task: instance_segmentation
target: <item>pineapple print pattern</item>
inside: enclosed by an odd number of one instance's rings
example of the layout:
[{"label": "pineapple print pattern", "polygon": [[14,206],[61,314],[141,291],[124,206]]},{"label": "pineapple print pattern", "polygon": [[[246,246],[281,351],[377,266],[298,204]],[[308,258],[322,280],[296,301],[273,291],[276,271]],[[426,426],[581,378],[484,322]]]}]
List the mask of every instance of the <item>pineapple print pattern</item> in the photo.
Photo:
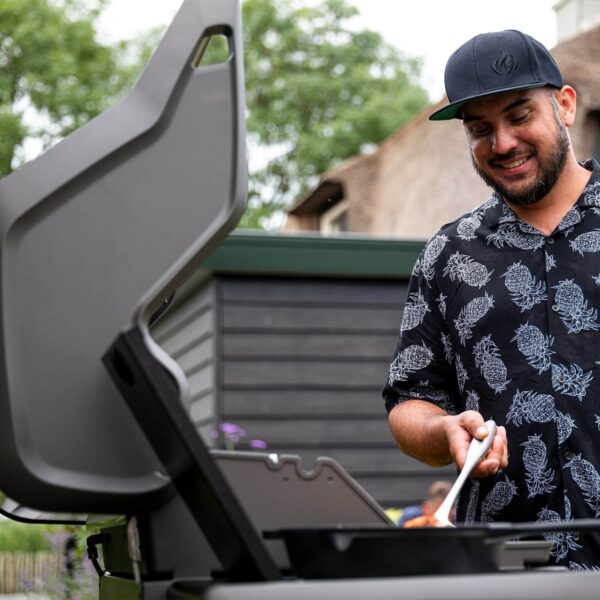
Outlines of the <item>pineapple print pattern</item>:
[{"label": "pineapple print pattern", "polygon": [[472,336],[472,328],[494,305],[494,298],[486,293],[484,296],[475,298],[468,303],[460,312],[458,318],[454,320],[455,326],[462,344],[465,345],[467,339]]},{"label": "pineapple print pattern", "polygon": [[557,231],[563,231],[566,236],[573,231],[575,225],[579,223],[581,219],[579,211],[575,208],[571,208],[563,218],[557,227]]},{"label": "pineapple print pattern", "polygon": [[397,381],[403,381],[407,380],[410,373],[418,371],[428,366],[433,358],[433,352],[424,344],[420,346],[416,345],[410,346],[401,352],[393,362],[390,371],[390,382]]},{"label": "pineapple print pattern", "polygon": [[486,239],[488,244],[492,244],[497,248],[502,248],[506,246],[523,250],[535,251],[543,247],[544,241],[541,236],[531,235],[524,232],[513,223],[505,223],[500,225],[495,233],[488,235]]},{"label": "pineapple print pattern", "polygon": [[531,390],[523,392],[517,390],[510,408],[506,416],[506,423],[515,425],[517,428],[524,423],[545,423],[554,422],[556,427],[559,446],[570,436],[572,431],[576,426],[571,416],[556,410],[554,397],[550,395],[539,394]]},{"label": "pineapple print pattern", "polygon": [[586,395],[588,387],[593,379],[593,375],[592,371],[584,372],[577,364],[565,365],[557,363],[551,365],[552,377],[552,386],[554,390],[563,394],[576,397],[581,401]]},{"label": "pineapple print pattern", "polygon": [[558,443],[559,445],[569,438],[571,434],[573,429],[577,427],[572,417],[568,414],[557,411],[554,420],[556,424],[557,429]]},{"label": "pineapple print pattern", "polygon": [[562,281],[556,286],[555,303],[553,307],[557,312],[566,326],[569,333],[577,333],[583,330],[596,330],[600,328],[600,324],[596,323],[597,315],[597,311],[592,307],[588,307],[588,302],[584,297],[581,287],[572,280],[567,279]]},{"label": "pineapple print pattern", "polygon": [[590,232],[586,232],[579,235],[572,241],[570,243],[572,250],[584,256],[585,253],[594,253],[600,251],[600,229],[596,229]]},{"label": "pineapple print pattern", "polygon": [[426,314],[430,310],[420,290],[416,293],[410,294],[409,299],[405,306],[403,316],[401,327],[401,331],[411,330],[422,322]]},{"label": "pineapple print pattern", "polygon": [[517,488],[515,482],[510,480],[506,475],[504,481],[498,481],[491,490],[484,498],[481,507],[481,522],[488,522],[493,521],[495,516],[509,505],[517,494]]},{"label": "pineapple print pattern", "polygon": [[481,224],[481,212],[475,211],[471,216],[463,218],[458,222],[457,229],[457,233],[460,238],[466,241],[476,238],[476,231]]},{"label": "pineapple print pattern", "polygon": [[507,368],[501,359],[499,350],[495,343],[491,340],[491,334],[481,339],[474,347],[473,352],[475,359],[475,363],[481,372],[488,385],[497,393],[505,390],[510,380],[507,379]]},{"label": "pineapple print pattern", "polygon": [[449,239],[446,235],[436,235],[428,242],[419,264],[419,270],[429,285],[434,275],[434,266]]},{"label": "pineapple print pattern", "polygon": [[525,469],[526,475],[525,479],[529,493],[529,498],[552,491],[556,486],[552,484],[554,477],[554,469],[547,469],[547,448],[540,435],[528,436],[528,441],[521,444],[524,448],[522,458]]},{"label": "pineapple print pattern", "polygon": [[478,288],[481,288],[487,284],[493,271],[490,273],[485,265],[475,261],[469,256],[456,252],[450,256],[443,270],[443,276],[449,276],[451,281],[457,280]]},{"label": "pineapple print pattern", "polygon": [[[555,559],[555,563],[564,559],[571,550],[578,550],[582,546],[575,541],[575,534],[572,532],[554,532],[544,534],[543,537],[554,544],[550,553]],[[538,513],[537,522],[548,523],[560,523],[562,520],[557,512],[546,507]],[[568,517],[564,520],[570,520]]]},{"label": "pineapple print pattern", "polygon": [[518,349],[525,357],[528,363],[541,374],[550,368],[551,364],[550,360],[553,352],[550,349],[554,339],[549,336],[544,336],[540,329],[533,325],[523,324],[515,331],[515,337],[510,341],[516,341]]},{"label": "pineapple print pattern", "polygon": [[511,298],[515,304],[520,307],[522,312],[530,309],[536,304],[543,302],[547,299],[546,288],[544,282],[536,280],[527,267],[519,262],[511,265],[503,275],[505,279],[505,286],[509,290]]},{"label": "pineapple print pattern", "polygon": [[582,492],[585,500],[594,512],[595,517],[600,516],[600,476],[593,464],[582,458],[580,453],[571,459],[563,468],[570,469],[571,475],[573,479]]},{"label": "pineapple print pattern", "polygon": [[600,207],[600,181],[596,181],[587,185],[583,193],[585,202],[589,206],[596,207]]},{"label": "pineapple print pattern", "polygon": [[537,393],[534,391],[529,391],[521,392],[517,390],[510,408],[506,416],[506,422],[519,426],[524,422],[529,423],[533,422],[542,423],[546,423],[555,419],[556,415],[556,411],[555,402],[553,396]]},{"label": "pineapple print pattern", "polygon": [[[470,523],[503,519],[555,522],[573,517],[600,518],[600,410],[595,406],[600,390],[600,166],[590,163],[594,170],[587,187],[550,236],[522,222],[496,193],[481,207],[446,226],[429,241],[414,270],[403,320],[401,337],[384,394],[389,408],[406,398],[424,398],[452,414],[472,409],[506,427],[509,447],[509,467],[492,477],[467,481],[458,503],[458,520]],[[556,563],[576,569],[593,569],[599,563],[600,547],[582,532],[547,533],[553,544],[552,556]]]}]

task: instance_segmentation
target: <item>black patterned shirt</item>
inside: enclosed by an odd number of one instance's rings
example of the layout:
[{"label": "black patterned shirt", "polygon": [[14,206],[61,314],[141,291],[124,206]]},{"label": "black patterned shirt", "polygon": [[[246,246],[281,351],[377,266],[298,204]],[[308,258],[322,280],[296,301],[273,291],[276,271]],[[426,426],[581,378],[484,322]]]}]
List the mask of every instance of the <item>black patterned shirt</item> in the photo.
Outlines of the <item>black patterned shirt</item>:
[{"label": "black patterned shirt", "polygon": [[[415,265],[402,318],[400,337],[383,394],[388,412],[401,401],[412,398],[426,399],[453,414],[472,409],[506,427],[509,447],[509,466],[495,476],[468,480],[458,500],[457,520],[469,523],[496,521],[553,521],[600,516],[600,166],[594,160],[583,164],[593,173],[582,195],[549,236],[520,220],[496,193],[476,210],[447,225],[429,240]],[[600,542],[598,536],[572,533],[546,534],[554,543],[553,560],[574,569],[600,569]]]}]

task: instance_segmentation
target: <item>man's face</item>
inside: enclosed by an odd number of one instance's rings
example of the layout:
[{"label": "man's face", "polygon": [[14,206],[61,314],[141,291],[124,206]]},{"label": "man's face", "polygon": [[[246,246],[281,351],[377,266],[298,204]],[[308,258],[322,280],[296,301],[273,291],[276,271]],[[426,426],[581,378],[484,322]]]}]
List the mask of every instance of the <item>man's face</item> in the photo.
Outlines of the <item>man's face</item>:
[{"label": "man's face", "polygon": [[510,203],[524,205],[535,203],[545,197],[556,183],[564,167],[570,146],[570,141],[556,102],[551,97],[552,92],[546,87],[500,94],[469,102],[463,109],[463,121],[467,134],[473,165],[483,180],[500,194]]}]

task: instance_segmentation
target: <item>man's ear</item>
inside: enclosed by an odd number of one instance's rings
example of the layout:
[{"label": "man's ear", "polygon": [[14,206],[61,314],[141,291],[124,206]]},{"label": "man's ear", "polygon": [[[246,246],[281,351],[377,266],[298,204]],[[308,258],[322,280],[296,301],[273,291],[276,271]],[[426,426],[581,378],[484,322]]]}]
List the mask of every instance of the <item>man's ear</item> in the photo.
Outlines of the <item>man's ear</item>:
[{"label": "man's ear", "polygon": [[570,127],[574,124],[576,113],[576,92],[571,86],[565,85],[557,92],[557,102],[561,116],[566,127]]}]

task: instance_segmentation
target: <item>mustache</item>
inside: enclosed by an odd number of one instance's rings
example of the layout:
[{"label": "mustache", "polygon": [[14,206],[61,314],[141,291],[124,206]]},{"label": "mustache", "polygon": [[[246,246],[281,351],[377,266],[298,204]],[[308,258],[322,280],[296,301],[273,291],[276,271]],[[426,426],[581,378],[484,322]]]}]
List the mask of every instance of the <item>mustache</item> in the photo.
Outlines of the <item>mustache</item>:
[{"label": "mustache", "polygon": [[528,148],[521,149],[513,149],[507,153],[501,154],[495,153],[489,160],[490,164],[496,161],[504,161],[519,157],[525,154],[529,156],[534,156],[536,153],[534,149]]}]

